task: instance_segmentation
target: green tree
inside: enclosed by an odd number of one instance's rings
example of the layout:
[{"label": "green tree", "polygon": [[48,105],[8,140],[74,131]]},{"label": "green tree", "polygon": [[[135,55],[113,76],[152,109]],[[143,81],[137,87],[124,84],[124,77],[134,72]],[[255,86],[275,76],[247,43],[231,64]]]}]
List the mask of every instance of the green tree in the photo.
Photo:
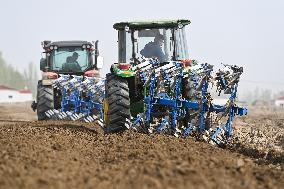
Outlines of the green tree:
[{"label": "green tree", "polygon": [[28,66],[28,70],[27,71],[25,70],[24,72],[24,76],[27,88],[31,90],[32,91],[34,96],[35,96],[37,88],[38,77],[38,73],[36,65],[34,63],[30,62]]},{"label": "green tree", "polygon": [[3,57],[1,51],[0,54],[0,84],[3,85],[17,89],[24,89],[26,88],[32,90],[35,94],[36,86],[35,81],[36,83],[38,78],[37,75],[37,71],[36,66],[32,63],[29,64],[28,71],[24,71],[24,73],[22,73],[17,70],[12,66],[6,63]]}]

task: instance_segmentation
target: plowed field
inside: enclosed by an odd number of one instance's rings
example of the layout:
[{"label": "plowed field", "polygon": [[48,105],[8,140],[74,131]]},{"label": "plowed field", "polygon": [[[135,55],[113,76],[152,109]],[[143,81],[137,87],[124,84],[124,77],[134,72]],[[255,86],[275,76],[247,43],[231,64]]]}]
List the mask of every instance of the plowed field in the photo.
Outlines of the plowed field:
[{"label": "plowed field", "polygon": [[222,149],[203,142],[199,142],[192,138],[183,139],[161,135],[147,135],[128,131],[122,134],[105,135],[99,126],[83,123],[51,121],[47,122],[37,122],[35,114],[29,108],[29,104],[1,104],[0,109],[0,188],[104,188],[108,189],[115,188],[226,188],[283,188],[284,184],[284,112],[272,110],[266,111],[252,110],[249,116],[236,120],[235,141],[232,145]]}]

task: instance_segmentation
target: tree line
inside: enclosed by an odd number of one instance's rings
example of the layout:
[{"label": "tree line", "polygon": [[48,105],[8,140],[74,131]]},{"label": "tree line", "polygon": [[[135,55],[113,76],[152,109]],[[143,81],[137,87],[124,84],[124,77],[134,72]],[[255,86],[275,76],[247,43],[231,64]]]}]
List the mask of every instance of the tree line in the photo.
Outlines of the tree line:
[{"label": "tree line", "polygon": [[38,77],[38,71],[36,65],[31,62],[28,66],[28,69],[23,72],[18,71],[18,70],[11,65],[6,62],[3,57],[1,51],[0,54],[0,85],[4,85],[8,87],[14,88],[19,90],[23,89],[27,89],[31,90],[34,94],[36,93],[36,89]]}]

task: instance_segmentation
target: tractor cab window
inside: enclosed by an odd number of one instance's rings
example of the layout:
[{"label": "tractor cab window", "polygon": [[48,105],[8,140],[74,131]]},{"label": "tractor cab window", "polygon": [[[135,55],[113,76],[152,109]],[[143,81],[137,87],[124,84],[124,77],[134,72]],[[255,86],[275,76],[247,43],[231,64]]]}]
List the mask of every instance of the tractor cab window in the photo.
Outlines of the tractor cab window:
[{"label": "tractor cab window", "polygon": [[174,46],[173,48],[173,42],[172,33],[171,29],[144,29],[146,30],[141,30],[137,31],[134,33],[136,52],[136,58],[140,60],[144,57],[145,58],[156,58],[161,62],[166,62],[172,60]]},{"label": "tractor cab window", "polygon": [[175,54],[175,59],[178,60],[184,60],[189,59],[189,57],[187,43],[185,31],[185,29],[183,28],[179,29],[176,29],[175,32],[175,50],[176,56]]},{"label": "tractor cab window", "polygon": [[82,72],[88,68],[89,66],[89,54],[88,50],[84,49],[81,47],[61,47],[51,53],[51,64],[52,70],[60,72]]},{"label": "tractor cab window", "polygon": [[166,62],[176,60],[181,60],[188,59],[187,41],[186,41],[184,28],[178,29],[180,28],[170,28],[168,29],[165,28],[161,29],[153,29],[131,30],[125,31],[123,30],[119,31],[119,39],[118,43],[119,47],[119,63],[132,62],[138,62],[145,58],[157,58],[161,62]]}]

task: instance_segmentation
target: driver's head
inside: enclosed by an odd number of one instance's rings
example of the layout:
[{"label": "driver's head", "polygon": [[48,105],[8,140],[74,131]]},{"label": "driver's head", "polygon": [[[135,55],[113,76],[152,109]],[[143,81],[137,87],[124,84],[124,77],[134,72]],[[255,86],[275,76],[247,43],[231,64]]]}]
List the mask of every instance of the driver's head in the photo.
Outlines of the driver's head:
[{"label": "driver's head", "polygon": [[79,55],[78,54],[77,52],[74,52],[72,56],[74,60],[77,60]]},{"label": "driver's head", "polygon": [[154,41],[156,43],[160,45],[161,47],[163,45],[164,39],[163,35],[159,34],[155,36]]}]

